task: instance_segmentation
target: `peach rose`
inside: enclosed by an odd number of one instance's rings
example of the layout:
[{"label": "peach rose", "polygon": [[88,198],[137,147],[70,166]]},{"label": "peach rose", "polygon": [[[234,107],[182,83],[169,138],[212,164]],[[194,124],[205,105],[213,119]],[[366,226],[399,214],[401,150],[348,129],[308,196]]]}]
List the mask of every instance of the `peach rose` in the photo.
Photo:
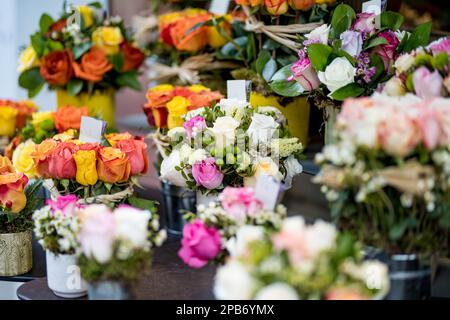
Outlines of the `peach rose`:
[{"label": "peach rose", "polygon": [[14,166],[9,158],[2,156],[0,156],[0,175],[4,175],[3,174],[15,172]]},{"label": "peach rose", "polygon": [[174,97],[173,90],[155,90],[149,89],[146,96],[147,98],[147,104],[144,106],[151,109],[163,106],[168,102]]},{"label": "peach rose", "polygon": [[116,145],[119,141],[126,140],[134,139],[134,136],[128,132],[123,132],[125,133],[114,133],[108,134],[105,136],[107,141],[109,142],[112,147],[116,147]]},{"label": "peach rose", "polygon": [[76,77],[88,81],[94,82],[98,82],[102,80],[105,73],[109,72],[113,67],[109,61],[104,51],[96,47],[92,47],[87,53],[82,56],[80,64],[73,60],[73,67]]},{"label": "peach rose", "polygon": [[53,151],[58,145],[57,141],[51,139],[47,139],[35,146],[35,151],[31,155],[35,163],[37,176],[46,179],[51,177],[49,171],[49,161]]},{"label": "peach rose", "polygon": [[97,162],[97,169],[99,180],[104,182],[113,184],[119,182],[123,182],[128,180],[130,175],[131,169],[130,161],[128,159],[127,155],[119,149],[111,147],[106,147],[101,149],[98,153]]},{"label": "peach rose", "polygon": [[27,201],[26,197],[24,193],[24,189],[28,182],[28,178],[22,173],[10,172],[12,173],[5,173],[0,175],[0,205],[9,209],[14,213],[18,213],[23,210],[26,205]]},{"label": "peach rose", "polygon": [[223,96],[219,91],[214,91],[212,92],[204,92],[197,94],[193,94],[187,99],[189,99],[191,103],[189,107],[188,108],[189,111],[197,109],[203,107],[212,107],[213,104],[217,102],[224,97]]},{"label": "peach rose", "polygon": [[75,144],[68,142],[63,142],[58,144],[56,148],[52,152],[49,161],[48,165],[49,173],[52,178],[59,179],[70,179],[75,178],[76,174],[76,164],[73,155],[77,150],[78,152],[78,148]]},{"label": "peach rose", "polygon": [[207,21],[211,18],[209,14],[202,14],[188,19],[181,19],[175,22],[173,26],[170,30],[170,34],[174,45],[178,50],[183,51],[188,51],[193,52],[198,51],[202,49],[207,45],[208,41],[207,27],[203,26],[199,27],[192,31],[190,31],[193,27],[200,23]]},{"label": "peach rose", "polygon": [[131,70],[135,70],[139,69],[143,62],[144,62],[145,56],[143,52],[140,49],[133,46],[129,43],[125,42],[121,44],[121,50],[124,56],[124,63],[122,67],[122,72],[126,72]]},{"label": "peach rose", "polygon": [[126,154],[130,162],[131,168],[131,175],[144,174],[148,173],[149,163],[147,148],[147,144],[143,140],[143,138],[139,139],[134,139],[122,140],[117,142],[116,147]]},{"label": "peach rose", "polygon": [[59,133],[65,132],[70,129],[80,130],[81,120],[81,116],[88,116],[88,107],[81,107],[79,108],[68,105],[58,109],[54,114],[55,127]]},{"label": "peach rose", "polygon": [[73,76],[73,72],[72,63],[73,57],[72,53],[68,48],[63,51],[53,51],[48,54],[42,58],[42,62],[40,68],[40,72],[43,78],[51,85],[58,86],[62,86],[66,85]]}]

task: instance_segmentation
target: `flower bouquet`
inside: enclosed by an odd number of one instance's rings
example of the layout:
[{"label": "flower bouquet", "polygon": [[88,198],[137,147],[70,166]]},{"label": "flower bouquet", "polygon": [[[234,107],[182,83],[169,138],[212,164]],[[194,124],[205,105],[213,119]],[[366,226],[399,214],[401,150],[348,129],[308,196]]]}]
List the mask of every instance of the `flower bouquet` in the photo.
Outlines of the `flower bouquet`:
[{"label": "flower bouquet", "polygon": [[154,245],[159,246],[165,239],[165,231],[159,231],[159,219],[155,211],[141,210],[128,206],[120,206],[113,211],[104,205],[91,205],[83,208],[80,214],[81,228],[79,234],[79,239],[81,246],[81,250],[78,260],[82,275],[89,283],[88,295],[91,300],[102,299],[130,299],[134,297],[133,286],[140,277],[149,271],[151,260],[151,249]]},{"label": "flower bouquet", "polygon": [[247,225],[237,231],[236,240],[241,243],[240,249],[231,256],[224,266],[219,267],[215,278],[214,293],[217,299],[296,300],[322,299],[327,300],[361,300],[382,298],[387,292],[389,288],[388,268],[383,264],[376,261],[361,261],[359,247],[348,234],[339,234],[333,225],[318,220],[312,225],[306,225],[302,217],[291,217],[284,220],[280,229],[269,232],[262,227],[252,226],[252,235],[248,236]]},{"label": "flower bouquet", "polygon": [[236,237],[237,230],[242,227],[242,233],[246,239],[253,238],[255,229],[259,230],[256,226],[261,226],[268,229],[277,229],[286,215],[286,208],[279,204],[274,211],[264,209],[263,203],[259,199],[255,198],[253,189],[249,188],[238,188],[226,187],[220,196],[220,202],[212,202],[207,206],[200,204],[197,208],[197,213],[188,213],[186,216],[188,223],[184,227],[183,231],[182,246],[178,254],[181,259],[189,266],[195,268],[201,268],[211,261],[218,263],[223,263],[229,255],[241,249],[242,243]]},{"label": "flower bouquet", "polygon": [[425,99],[430,98],[450,95],[450,79],[449,72],[450,64],[449,60],[450,46],[450,38],[442,38],[425,47],[418,48],[409,53],[406,53],[398,57],[394,64],[395,72],[395,76],[389,80],[383,88],[383,93],[392,96],[401,96],[408,92],[414,93],[418,96]]},{"label": "flower bouquet", "polygon": [[27,273],[32,267],[32,247],[31,243],[32,235],[31,231],[32,227],[32,223],[31,216],[34,210],[43,205],[43,199],[37,194],[40,187],[41,183],[28,184],[28,178],[22,173],[16,172],[12,164],[8,158],[0,156],[0,258],[0,275],[5,276],[12,276]]},{"label": "flower bouquet", "polygon": [[80,222],[79,215],[81,208],[75,195],[60,196],[56,201],[48,199],[46,203],[47,205],[33,213],[34,229],[36,237],[41,245],[46,251],[47,281],[49,288],[58,296],[66,298],[76,298],[86,295],[87,291],[87,285],[81,277],[79,268],[77,266],[77,258],[76,254],[79,253],[80,245],[77,237],[80,229]]},{"label": "flower bouquet", "polygon": [[183,127],[171,129],[168,133],[170,140],[170,152],[161,165],[160,178],[179,186],[186,186],[192,190],[196,190],[207,195],[216,193],[227,186],[238,187],[243,186],[252,187],[256,186],[256,179],[263,174],[268,175],[279,181],[284,181],[288,188],[294,176],[303,170],[298,160],[303,148],[298,139],[291,136],[285,119],[277,108],[265,107],[254,108],[244,101],[229,99],[222,99],[219,104],[211,108],[203,108],[191,111],[186,115]]},{"label": "flower bouquet", "polygon": [[143,52],[134,46],[132,35],[126,31],[123,21],[120,17],[105,18],[101,7],[97,2],[86,6],[64,6],[64,12],[56,21],[47,14],[43,14],[40,19],[40,29],[30,37],[31,45],[24,50],[20,56],[19,77],[19,85],[27,90],[30,97],[36,96],[42,88],[47,83],[50,88],[57,90],[58,106],[69,104],[80,106],[88,106],[91,115],[100,117],[113,125],[114,116],[113,103],[114,91],[124,87],[128,87],[138,90],[142,89],[138,80],[138,70],[145,58]]}]

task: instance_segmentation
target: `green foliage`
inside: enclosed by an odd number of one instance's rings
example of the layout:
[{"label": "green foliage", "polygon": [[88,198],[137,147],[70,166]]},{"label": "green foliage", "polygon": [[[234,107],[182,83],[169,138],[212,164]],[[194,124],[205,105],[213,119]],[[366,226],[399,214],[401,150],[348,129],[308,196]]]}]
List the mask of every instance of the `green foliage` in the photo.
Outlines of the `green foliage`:
[{"label": "green foliage", "polygon": [[292,65],[287,65],[276,72],[272,78],[269,84],[270,88],[276,93],[282,96],[287,97],[296,97],[300,95],[304,92],[304,88],[296,81],[290,81],[288,80],[292,75],[291,69]]},{"label": "green foliage", "polygon": [[356,83],[351,83],[333,92],[331,96],[336,100],[338,101],[342,101],[350,97],[357,97],[362,95],[365,91],[363,87]]},{"label": "green foliage", "polygon": [[45,81],[42,77],[39,70],[39,67],[35,67],[27,70],[21,73],[19,77],[19,85],[23,88],[28,90],[28,94],[29,98],[33,97],[39,92],[43,85],[44,85]]},{"label": "green foliage", "polygon": [[403,23],[404,19],[402,15],[396,12],[388,11],[384,12],[382,12],[380,16],[381,28],[384,28],[394,30],[394,31],[400,29],[400,28]]},{"label": "green foliage", "polygon": [[347,30],[349,30],[352,24],[356,17],[356,14],[353,8],[348,5],[344,4],[339,4],[335,9],[331,21],[331,26],[333,30],[333,37],[338,40],[340,34]]},{"label": "green foliage", "polygon": [[47,14],[44,13],[40,18],[39,24],[40,28],[40,32],[44,34],[48,31],[50,27],[54,22],[53,18]]},{"label": "green foliage", "polygon": [[429,42],[432,26],[432,22],[429,22],[422,24],[415,28],[411,34],[412,35],[408,36],[404,43],[402,48],[404,52],[409,52],[417,48],[422,46],[426,46]]},{"label": "green foliage", "polygon": [[74,96],[78,95],[81,91],[83,87],[83,81],[80,79],[75,79],[75,78],[70,80],[67,86],[67,90],[69,95]]},{"label": "green foliage", "polygon": [[116,82],[118,86],[123,87],[128,87],[134,89],[138,91],[142,89],[140,82],[138,80],[138,72],[135,70],[130,70],[130,71],[123,73],[119,74],[116,79]]},{"label": "green foliage", "polygon": [[321,44],[311,44],[307,49],[308,56],[310,59],[312,64],[316,71],[324,71],[328,64],[330,56],[333,52],[333,48],[327,45]]}]

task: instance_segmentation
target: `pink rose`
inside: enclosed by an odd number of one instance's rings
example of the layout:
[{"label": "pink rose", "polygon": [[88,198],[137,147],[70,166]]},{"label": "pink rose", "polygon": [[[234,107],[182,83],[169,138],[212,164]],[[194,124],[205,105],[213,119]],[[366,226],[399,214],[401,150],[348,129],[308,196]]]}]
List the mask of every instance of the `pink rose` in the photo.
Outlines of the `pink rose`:
[{"label": "pink rose", "polygon": [[258,199],[254,198],[254,190],[250,188],[246,188],[244,187],[240,188],[226,187],[219,197],[221,202],[222,206],[226,212],[228,214],[240,221],[244,221],[247,216],[251,216],[260,212],[263,208],[262,202]]},{"label": "pink rose", "polygon": [[424,106],[420,109],[420,113],[418,117],[418,123],[422,136],[425,146],[429,150],[434,149],[439,143],[441,135],[441,128],[437,112]]},{"label": "pink rose", "polygon": [[52,212],[54,212],[60,210],[63,212],[63,215],[69,215],[74,213],[75,209],[79,207],[78,202],[77,204],[78,199],[76,195],[71,194],[71,195],[62,196],[58,197],[56,201],[49,199],[46,200],[46,204],[51,207]]},{"label": "pink rose", "polygon": [[200,268],[206,265],[211,260],[217,257],[221,250],[221,239],[219,231],[213,227],[206,226],[202,220],[198,219],[193,223],[186,224],[183,229],[183,238],[181,242],[182,246],[177,255],[189,266],[195,268]]},{"label": "pink rose", "polygon": [[194,129],[200,131],[206,128],[207,126],[205,120],[202,116],[196,116],[192,118],[184,123],[183,126],[187,133],[187,135],[190,139],[192,136],[192,134]]},{"label": "pink rose", "polygon": [[421,138],[420,133],[413,120],[403,114],[397,113],[393,113],[383,121],[380,124],[378,128],[378,135],[381,146],[384,151],[390,155],[403,157],[408,155],[417,145],[420,141]]},{"label": "pink rose", "polygon": [[384,64],[385,70],[389,70],[389,69],[394,62],[397,56],[396,48],[399,44],[399,40],[394,32],[390,30],[386,30],[378,34],[378,37],[386,38],[387,44],[383,44],[378,46],[374,49],[374,53],[380,56]]},{"label": "pink rose", "polygon": [[291,70],[293,74],[293,79],[295,79],[306,91],[310,91],[316,89],[320,86],[320,81],[315,70],[312,65],[309,58],[305,56],[302,57],[302,54],[299,54],[300,59],[292,65]]},{"label": "pink rose", "polygon": [[437,70],[431,72],[425,67],[420,67],[414,72],[413,79],[414,88],[417,95],[422,98],[428,98],[441,96],[442,87],[443,81],[442,77]]},{"label": "pink rose", "polygon": [[365,12],[363,13],[359,13],[356,15],[356,19],[353,24],[352,27],[353,30],[362,32],[370,34],[375,31],[376,27],[376,17],[374,13],[369,13]]},{"label": "pink rose", "polygon": [[192,167],[192,174],[198,186],[202,186],[210,190],[215,189],[221,185],[224,175],[220,171],[218,167],[215,162],[214,158],[211,157],[196,163]]},{"label": "pink rose", "polygon": [[73,155],[78,149],[77,145],[70,143],[62,142],[52,151],[49,162],[49,173],[51,178],[58,179],[73,179],[76,175],[76,164]]},{"label": "pink rose", "polygon": [[125,140],[121,140],[117,142],[116,147],[126,154],[130,162],[131,168],[131,175],[144,174],[148,173],[149,165],[149,160],[147,150],[147,144],[141,139],[127,139]]},{"label": "pink rose", "polygon": [[448,38],[442,38],[435,41],[431,43],[428,47],[433,53],[434,55],[440,52],[447,52],[450,56],[450,37],[446,37]]}]

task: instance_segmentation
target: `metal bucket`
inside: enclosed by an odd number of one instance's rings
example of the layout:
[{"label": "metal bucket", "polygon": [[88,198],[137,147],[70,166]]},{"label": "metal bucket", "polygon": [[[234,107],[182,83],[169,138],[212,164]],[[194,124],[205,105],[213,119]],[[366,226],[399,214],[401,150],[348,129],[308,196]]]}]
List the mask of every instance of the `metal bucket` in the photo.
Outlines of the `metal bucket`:
[{"label": "metal bucket", "polygon": [[88,289],[88,296],[89,300],[135,300],[135,295],[131,284],[119,282],[120,281],[109,281],[101,281],[94,283],[90,283]]}]

